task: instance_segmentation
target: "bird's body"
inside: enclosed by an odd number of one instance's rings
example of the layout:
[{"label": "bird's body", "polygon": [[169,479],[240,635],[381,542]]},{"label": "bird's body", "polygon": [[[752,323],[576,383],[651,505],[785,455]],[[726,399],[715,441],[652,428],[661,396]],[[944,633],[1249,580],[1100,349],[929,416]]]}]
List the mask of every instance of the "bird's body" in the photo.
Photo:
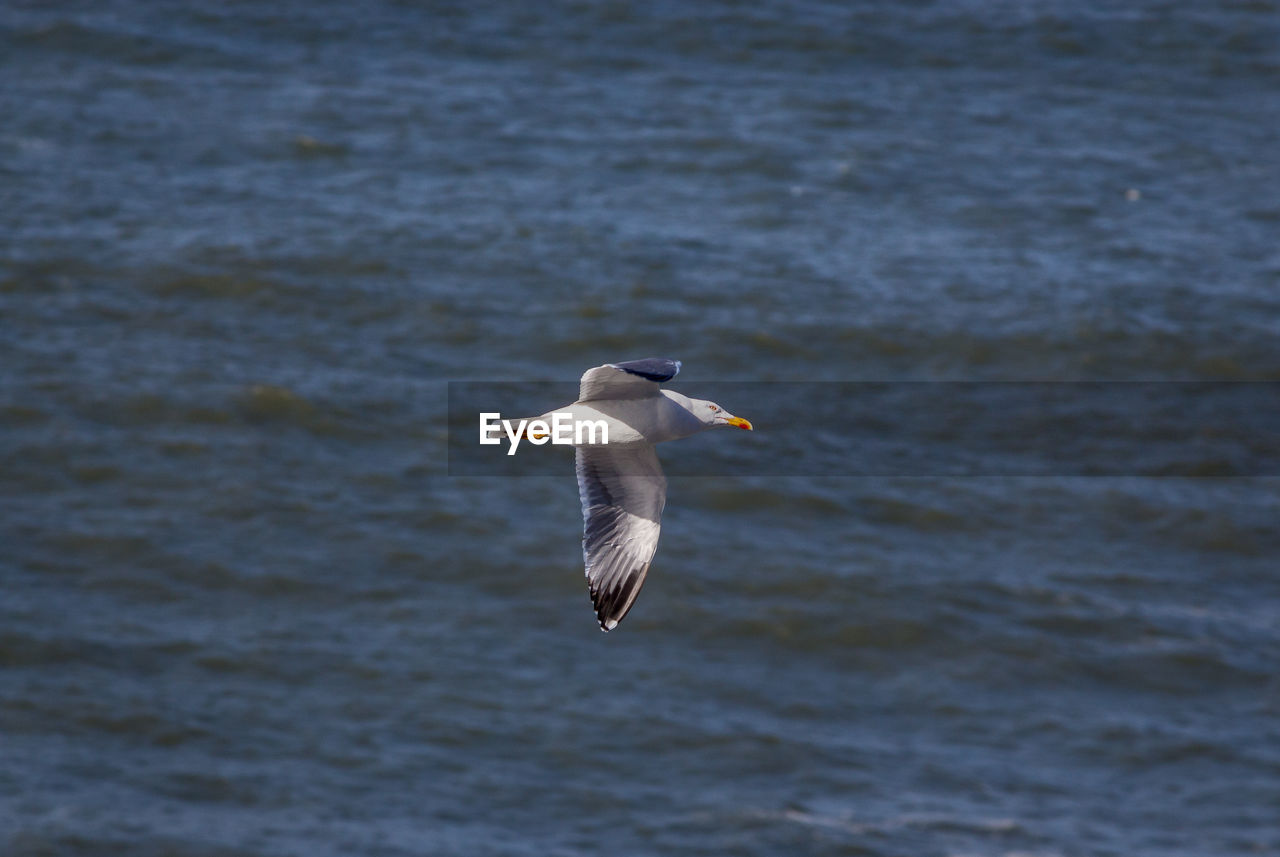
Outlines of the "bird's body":
[{"label": "bird's body", "polygon": [[569,414],[574,422],[604,420],[607,430],[578,445],[574,453],[584,520],[583,554],[590,591],[601,629],[612,630],[630,609],[642,585],[656,549],[666,495],[666,482],[653,445],[685,437],[725,424],[751,430],[751,423],[728,413],[714,403],[689,397],[658,387],[679,372],[680,361],[652,358],[594,367],[582,375],[579,400],[541,418],[546,421],[553,413]]},{"label": "bird's body", "polygon": [[[672,391],[660,390],[660,398],[578,401],[556,412],[570,414],[574,422],[604,420],[608,427],[608,445],[654,444],[690,436],[708,428],[689,409],[689,398]],[[549,413],[540,419],[548,419]]]}]

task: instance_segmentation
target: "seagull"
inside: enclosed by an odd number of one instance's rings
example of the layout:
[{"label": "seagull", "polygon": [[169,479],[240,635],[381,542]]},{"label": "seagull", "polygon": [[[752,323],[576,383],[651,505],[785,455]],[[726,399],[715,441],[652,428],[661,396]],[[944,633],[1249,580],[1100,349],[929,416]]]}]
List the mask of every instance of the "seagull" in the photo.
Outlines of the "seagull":
[{"label": "seagull", "polygon": [[575,445],[576,472],[584,521],[583,550],[586,577],[599,626],[606,633],[617,626],[631,608],[645,580],[658,543],[661,516],[666,500],[666,482],[654,446],[658,443],[687,437],[712,428],[730,426],[753,431],[750,421],[733,415],[712,401],[694,399],[659,386],[679,373],[681,361],[661,358],[650,358],[595,366],[581,375],[578,401],[537,418],[546,420],[556,413],[569,413],[574,421],[605,421],[608,434],[592,435]]}]

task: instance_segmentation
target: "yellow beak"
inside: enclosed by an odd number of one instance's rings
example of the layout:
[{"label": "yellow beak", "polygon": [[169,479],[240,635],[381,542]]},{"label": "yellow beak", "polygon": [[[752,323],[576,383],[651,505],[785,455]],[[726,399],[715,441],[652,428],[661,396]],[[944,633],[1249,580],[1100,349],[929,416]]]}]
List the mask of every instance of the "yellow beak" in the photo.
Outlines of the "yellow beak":
[{"label": "yellow beak", "polygon": [[753,426],[748,420],[738,417],[730,417],[725,421],[729,424],[749,431],[753,430]]}]

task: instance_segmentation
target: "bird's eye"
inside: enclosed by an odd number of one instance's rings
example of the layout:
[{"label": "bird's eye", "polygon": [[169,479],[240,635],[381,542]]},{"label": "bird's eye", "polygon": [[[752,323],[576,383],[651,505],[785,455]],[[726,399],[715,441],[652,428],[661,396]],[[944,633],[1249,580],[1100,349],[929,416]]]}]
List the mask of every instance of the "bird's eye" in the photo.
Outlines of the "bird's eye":
[{"label": "bird's eye", "polygon": [[717,412],[721,409],[719,407],[715,405],[711,405],[710,407],[713,412]]}]

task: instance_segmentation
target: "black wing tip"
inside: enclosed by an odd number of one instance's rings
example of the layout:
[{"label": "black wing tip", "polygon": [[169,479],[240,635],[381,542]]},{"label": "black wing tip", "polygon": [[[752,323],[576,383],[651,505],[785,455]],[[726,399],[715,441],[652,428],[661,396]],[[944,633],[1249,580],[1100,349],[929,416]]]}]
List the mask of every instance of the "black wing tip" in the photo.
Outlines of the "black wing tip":
[{"label": "black wing tip", "polygon": [[612,598],[592,589],[591,596],[596,617],[602,632],[607,633],[617,627],[627,610],[622,611],[621,616],[617,612],[617,605]]},{"label": "black wing tip", "polygon": [[[620,590],[600,591],[593,586],[589,588],[596,617],[602,632],[607,633],[615,628],[630,611],[635,601],[634,597],[627,599],[627,586]],[[625,605],[619,610],[620,604]]]},{"label": "black wing tip", "polygon": [[602,632],[606,634],[617,627],[623,617],[628,611],[624,611],[623,615],[615,616],[608,613],[608,611],[601,609],[596,612],[596,617]]},{"label": "black wing tip", "polygon": [[682,361],[665,358],[645,358],[643,359],[605,364],[611,367],[657,383],[665,382],[676,376],[682,366]]}]

